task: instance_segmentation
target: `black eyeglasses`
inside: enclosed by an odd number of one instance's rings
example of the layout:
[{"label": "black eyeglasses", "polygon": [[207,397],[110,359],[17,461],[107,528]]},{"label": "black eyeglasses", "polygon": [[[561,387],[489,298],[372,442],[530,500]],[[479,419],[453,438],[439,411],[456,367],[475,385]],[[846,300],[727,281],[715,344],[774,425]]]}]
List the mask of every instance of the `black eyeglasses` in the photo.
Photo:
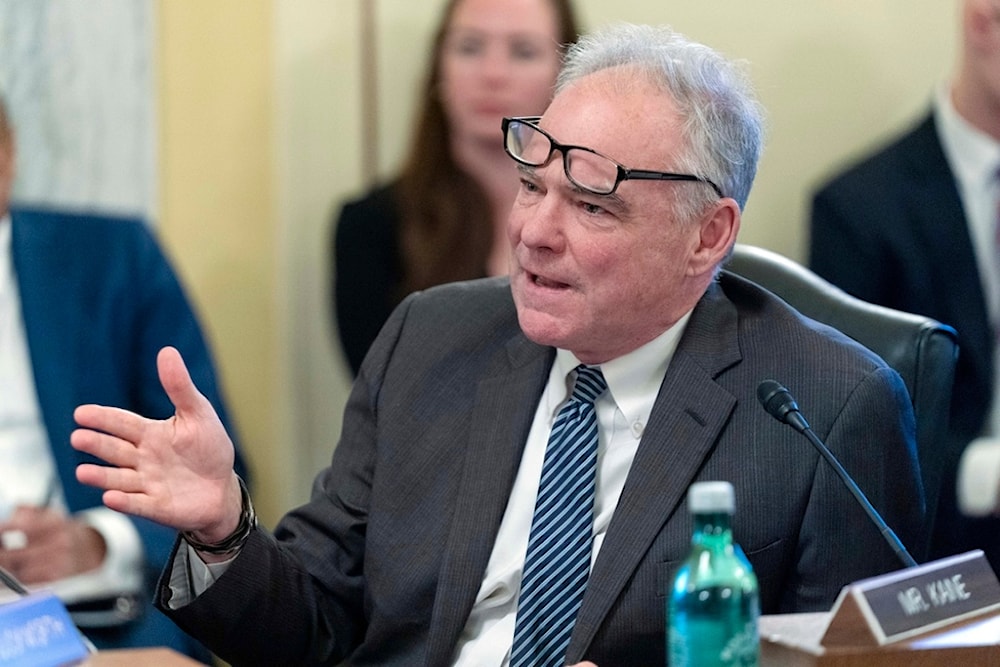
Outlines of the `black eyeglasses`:
[{"label": "black eyeglasses", "polygon": [[724,197],[720,188],[712,181],[696,175],[634,169],[630,169],[590,148],[559,143],[549,134],[538,126],[541,117],[505,117],[502,122],[505,151],[516,161],[529,167],[543,167],[550,161],[555,151],[562,152],[564,171],[567,179],[582,190],[599,195],[609,195],[615,192],[621,182],[627,180],[660,180],[702,182],[710,185],[720,197]]}]

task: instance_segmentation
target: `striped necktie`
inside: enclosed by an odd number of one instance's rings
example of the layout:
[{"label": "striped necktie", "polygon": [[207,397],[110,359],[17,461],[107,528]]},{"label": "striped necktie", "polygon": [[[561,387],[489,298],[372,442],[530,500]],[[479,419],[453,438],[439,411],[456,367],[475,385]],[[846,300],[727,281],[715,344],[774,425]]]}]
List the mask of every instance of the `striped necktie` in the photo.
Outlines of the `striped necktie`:
[{"label": "striped necktie", "polygon": [[572,395],[556,416],[547,445],[530,533],[521,585],[510,665],[514,667],[557,667],[563,665],[572,630],[585,590],[590,568],[598,431],[594,400],[606,390],[606,383],[599,368],[581,365],[576,368],[576,379]]}]

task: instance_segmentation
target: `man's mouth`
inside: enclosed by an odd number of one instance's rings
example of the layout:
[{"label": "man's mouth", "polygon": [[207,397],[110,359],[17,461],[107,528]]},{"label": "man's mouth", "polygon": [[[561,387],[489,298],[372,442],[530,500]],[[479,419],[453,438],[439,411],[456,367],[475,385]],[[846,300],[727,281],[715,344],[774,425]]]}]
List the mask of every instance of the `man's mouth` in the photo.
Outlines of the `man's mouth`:
[{"label": "man's mouth", "polygon": [[529,274],[532,283],[540,287],[552,289],[559,289],[568,288],[569,284],[547,278],[536,274]]}]

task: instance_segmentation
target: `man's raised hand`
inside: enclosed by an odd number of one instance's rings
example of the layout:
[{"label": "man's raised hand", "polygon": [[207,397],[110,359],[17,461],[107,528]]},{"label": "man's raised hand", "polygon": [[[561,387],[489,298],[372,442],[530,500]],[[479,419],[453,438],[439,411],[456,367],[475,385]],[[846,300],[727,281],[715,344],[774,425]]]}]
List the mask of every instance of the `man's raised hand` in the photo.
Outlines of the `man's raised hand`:
[{"label": "man's raised hand", "polygon": [[74,448],[106,461],[109,466],[84,463],[77,467],[77,479],[82,483],[104,489],[103,501],[109,508],[149,519],[182,531],[193,531],[199,539],[211,543],[222,539],[235,529],[240,517],[241,498],[238,480],[233,470],[234,447],[212,406],[194,385],[179,352],[167,346],[158,353],[157,364],[161,383],[175,408],[175,416],[165,420],[152,420],[118,408],[84,404],[75,410],[74,417],[80,427],[71,434],[71,443]]}]

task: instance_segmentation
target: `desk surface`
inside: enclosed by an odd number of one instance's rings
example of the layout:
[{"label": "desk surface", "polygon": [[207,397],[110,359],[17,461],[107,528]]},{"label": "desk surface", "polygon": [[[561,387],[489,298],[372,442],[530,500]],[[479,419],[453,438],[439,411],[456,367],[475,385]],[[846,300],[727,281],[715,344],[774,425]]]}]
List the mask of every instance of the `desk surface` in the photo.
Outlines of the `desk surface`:
[{"label": "desk surface", "polygon": [[995,667],[1000,664],[1000,614],[990,614],[944,629],[914,638],[877,647],[824,647],[820,642],[828,620],[828,612],[762,616],[760,620],[761,665],[765,667]]},{"label": "desk surface", "polygon": [[204,667],[202,663],[193,660],[171,649],[165,648],[150,648],[146,649],[124,649],[102,650],[86,659],[81,665],[85,667],[134,667],[139,664],[145,667]]}]

